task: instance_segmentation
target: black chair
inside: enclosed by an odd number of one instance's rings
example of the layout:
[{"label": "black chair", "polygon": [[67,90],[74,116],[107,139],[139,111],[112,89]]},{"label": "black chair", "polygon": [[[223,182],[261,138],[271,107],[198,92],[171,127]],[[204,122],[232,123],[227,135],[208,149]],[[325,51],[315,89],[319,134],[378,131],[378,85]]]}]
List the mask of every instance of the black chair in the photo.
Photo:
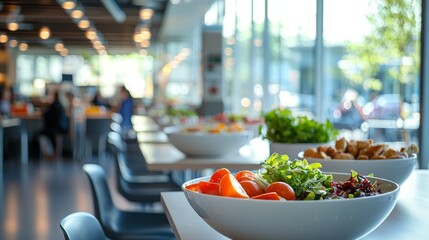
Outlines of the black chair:
[{"label": "black chair", "polygon": [[139,152],[139,155],[130,153],[127,148],[126,144],[119,133],[111,131],[108,135],[108,142],[114,158],[120,159],[119,164],[119,168],[123,177],[127,182],[134,183],[168,183],[166,182],[174,183],[171,179],[170,174],[162,171],[149,171],[147,168],[145,159],[141,152]]},{"label": "black chair", "polygon": [[121,115],[122,114],[116,113],[112,113],[111,115],[111,119],[113,123],[116,123],[120,125],[122,123],[123,119]]},{"label": "black chair", "polygon": [[135,183],[127,181],[128,175],[124,176],[128,170],[124,162],[124,154],[118,152],[115,162],[116,180],[118,192],[129,201],[136,202],[144,204],[152,204],[160,201],[160,192],[177,191],[181,191],[181,187],[176,183],[168,179],[164,179],[165,175],[150,175],[148,174],[135,177],[140,183]]},{"label": "black chair", "polygon": [[105,240],[106,237],[103,231],[102,227],[97,219],[92,215],[88,213],[84,212],[76,212],[71,214],[70,214],[61,220],[60,225],[62,231],[64,235],[64,240]]},{"label": "black chair", "polygon": [[106,150],[107,135],[109,131],[111,122],[111,118],[86,118],[85,128],[86,150],[87,157],[92,157],[93,149],[97,149],[97,156],[98,158],[102,157]]},{"label": "black chair", "polygon": [[164,213],[159,213],[130,211],[126,211],[119,209],[114,205],[108,185],[105,172],[103,168],[96,164],[86,164],[82,167],[90,180],[96,219],[97,218],[99,220],[107,237],[113,239],[150,239],[154,240],[163,239],[175,239],[167,219]]}]

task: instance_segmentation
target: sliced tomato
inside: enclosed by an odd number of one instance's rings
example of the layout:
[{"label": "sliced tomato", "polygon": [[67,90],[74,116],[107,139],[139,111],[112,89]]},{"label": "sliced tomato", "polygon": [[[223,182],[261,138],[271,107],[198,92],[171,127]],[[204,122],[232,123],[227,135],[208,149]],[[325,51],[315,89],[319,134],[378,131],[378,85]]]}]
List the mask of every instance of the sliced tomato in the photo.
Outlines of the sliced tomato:
[{"label": "sliced tomato", "polygon": [[196,183],[189,185],[185,187],[187,189],[191,191],[200,192],[199,187],[199,183]]},{"label": "sliced tomato", "polygon": [[252,199],[267,200],[285,200],[281,198],[277,193],[273,192],[268,192],[252,197]]},{"label": "sliced tomato", "polygon": [[239,198],[249,198],[249,196],[244,189],[237,180],[232,174],[227,174],[221,179],[220,184],[220,195],[223,196]]},{"label": "sliced tomato", "polygon": [[264,191],[256,182],[249,180],[246,180],[239,182],[249,196],[250,197],[251,197],[265,193],[264,192]]},{"label": "sliced tomato", "polygon": [[231,174],[231,172],[226,168],[222,168],[217,170],[212,174],[212,175],[209,181],[211,182],[220,183],[221,180],[223,176],[228,175],[226,174]]},{"label": "sliced tomato", "polygon": [[254,172],[247,170],[242,170],[238,172],[235,175],[236,178],[239,179],[242,177],[249,177],[254,179],[255,177],[256,179],[256,176]]},{"label": "sliced tomato", "polygon": [[220,186],[220,184],[218,183],[209,182],[205,181],[200,181],[199,184],[199,188],[200,192],[206,194],[215,195],[219,196],[220,194],[219,190]]},{"label": "sliced tomato", "polygon": [[243,176],[236,179],[240,182],[245,181],[253,181],[256,179],[251,177],[245,176]]},{"label": "sliced tomato", "polygon": [[265,192],[275,192],[281,197],[287,200],[295,200],[295,193],[292,187],[288,184],[284,182],[274,182],[267,186],[267,187],[265,190]]}]

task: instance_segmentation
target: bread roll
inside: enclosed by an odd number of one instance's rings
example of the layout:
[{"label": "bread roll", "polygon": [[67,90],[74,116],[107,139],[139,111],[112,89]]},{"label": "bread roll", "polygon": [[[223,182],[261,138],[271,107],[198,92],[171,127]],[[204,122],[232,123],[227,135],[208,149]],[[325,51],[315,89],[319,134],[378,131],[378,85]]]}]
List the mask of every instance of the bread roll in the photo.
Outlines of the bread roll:
[{"label": "bread roll", "polygon": [[316,152],[317,154],[317,152],[316,148],[309,148],[305,150],[304,153],[304,157],[312,157]]},{"label": "bread roll", "polygon": [[334,159],[350,160],[354,160],[355,159],[354,155],[353,155],[349,153],[338,153],[334,155],[333,158]]},{"label": "bread roll", "polygon": [[345,152],[347,145],[347,141],[343,136],[342,138],[336,141],[335,145],[336,149],[342,152]]}]

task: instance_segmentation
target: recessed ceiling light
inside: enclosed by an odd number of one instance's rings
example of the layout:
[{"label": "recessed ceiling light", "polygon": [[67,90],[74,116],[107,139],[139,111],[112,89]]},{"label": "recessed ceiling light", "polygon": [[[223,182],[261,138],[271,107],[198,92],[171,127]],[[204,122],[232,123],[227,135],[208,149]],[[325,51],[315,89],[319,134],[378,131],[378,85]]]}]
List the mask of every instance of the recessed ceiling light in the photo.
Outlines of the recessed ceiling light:
[{"label": "recessed ceiling light", "polygon": [[61,8],[68,10],[72,9],[76,6],[75,2],[71,1],[67,1],[63,2],[61,6],[63,7]]},{"label": "recessed ceiling light", "polygon": [[51,33],[49,28],[47,26],[43,26],[40,30],[39,35],[40,38],[45,40],[50,38]]},{"label": "recessed ceiling light", "polygon": [[14,22],[10,22],[7,24],[7,28],[11,31],[17,31],[19,28],[19,24],[17,22],[13,21]]}]

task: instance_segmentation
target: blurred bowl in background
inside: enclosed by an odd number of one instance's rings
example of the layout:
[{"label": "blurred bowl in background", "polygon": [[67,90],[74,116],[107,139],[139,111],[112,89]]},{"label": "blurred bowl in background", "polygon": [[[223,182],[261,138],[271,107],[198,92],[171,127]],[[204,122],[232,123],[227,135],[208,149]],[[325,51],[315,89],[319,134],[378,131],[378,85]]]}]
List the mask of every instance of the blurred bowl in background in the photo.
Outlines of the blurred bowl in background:
[{"label": "blurred bowl in background", "polygon": [[198,131],[199,132],[190,132],[184,131],[185,126],[173,126],[164,128],[164,131],[167,135],[170,143],[176,147],[179,150],[188,156],[203,157],[219,157],[230,153],[234,151],[238,151],[248,141],[252,135],[251,132],[246,130],[237,132],[228,132],[214,133]]},{"label": "blurred bowl in background", "polygon": [[[314,158],[306,157],[305,159],[310,163],[318,162],[322,164],[321,170],[325,172],[349,172],[353,170],[361,174],[366,175],[372,174],[376,177],[384,178],[395,182],[400,185],[404,183],[408,178],[416,167],[417,163],[417,155],[413,154],[411,157],[400,159],[374,160],[359,160],[337,159],[326,159]],[[304,159],[304,152],[300,152],[298,156],[299,159]]]}]

